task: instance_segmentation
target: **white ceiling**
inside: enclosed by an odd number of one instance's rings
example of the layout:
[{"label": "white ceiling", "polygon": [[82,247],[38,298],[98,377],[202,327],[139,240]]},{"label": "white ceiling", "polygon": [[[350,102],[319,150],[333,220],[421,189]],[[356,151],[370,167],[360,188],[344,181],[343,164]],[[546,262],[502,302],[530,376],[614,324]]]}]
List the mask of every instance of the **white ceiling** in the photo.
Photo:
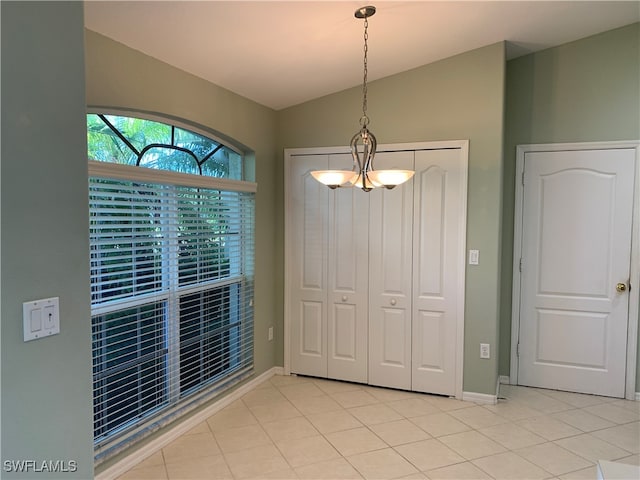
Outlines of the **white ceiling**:
[{"label": "white ceiling", "polygon": [[85,24],[87,28],[276,110],[361,84],[363,71],[363,21],[353,17],[357,8],[370,4],[376,5],[377,12],[369,21],[369,80],[374,80],[503,40],[508,41],[507,56],[511,58],[640,21],[640,1],[400,1],[156,1],[89,1],[85,5]]}]

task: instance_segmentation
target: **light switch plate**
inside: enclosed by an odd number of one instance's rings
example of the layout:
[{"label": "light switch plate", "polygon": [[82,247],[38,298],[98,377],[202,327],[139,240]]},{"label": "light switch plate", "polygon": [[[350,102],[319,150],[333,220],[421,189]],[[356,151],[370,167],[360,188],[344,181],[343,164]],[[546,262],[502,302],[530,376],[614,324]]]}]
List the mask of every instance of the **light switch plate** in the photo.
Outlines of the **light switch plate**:
[{"label": "light switch plate", "polygon": [[59,306],[59,297],[23,302],[23,330],[25,342],[42,338],[60,333]]},{"label": "light switch plate", "polygon": [[469,264],[472,265],[478,265],[479,263],[479,250],[469,250]]}]

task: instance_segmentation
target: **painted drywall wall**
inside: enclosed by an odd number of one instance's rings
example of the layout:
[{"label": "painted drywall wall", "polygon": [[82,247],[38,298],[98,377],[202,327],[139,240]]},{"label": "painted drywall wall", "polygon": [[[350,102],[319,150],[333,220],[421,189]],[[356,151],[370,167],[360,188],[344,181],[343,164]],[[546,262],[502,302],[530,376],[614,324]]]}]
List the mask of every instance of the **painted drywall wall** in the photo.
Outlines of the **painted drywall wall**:
[{"label": "painted drywall wall", "polygon": [[[371,120],[370,128],[380,143],[391,143],[470,139],[467,247],[480,250],[480,264],[466,269],[464,391],[495,395],[497,375],[497,358],[500,258],[503,119],[505,61],[504,45],[500,43],[482,48],[396,75],[371,82],[368,89],[368,114]],[[296,106],[278,112],[279,149],[292,148],[347,145],[351,137],[359,128],[358,122],[361,114],[361,88],[357,87]],[[481,342],[491,344],[493,354],[490,360],[479,360],[479,346]],[[278,245],[283,244],[283,232],[279,229]],[[280,203],[285,205],[281,194]]]},{"label": "painted drywall wall", "polygon": [[[255,375],[260,374],[276,365],[277,334],[273,341],[268,341],[268,328],[282,323],[282,283],[283,269],[273,253],[276,249],[277,218],[282,216],[276,197],[277,174],[275,149],[276,127],[276,113],[272,110],[150,57],[94,32],[87,30],[85,35],[86,51],[86,101],[90,109],[118,109],[158,114],[192,124],[210,131],[225,140],[230,141],[243,150],[248,158],[249,177],[259,183],[256,198],[254,354]],[[97,471],[103,470],[130,452],[125,452],[99,465]],[[148,441],[160,434],[163,430],[146,440]]]},{"label": "painted drywall wall", "polygon": [[256,200],[255,303],[255,370],[259,374],[275,365],[275,342],[267,342],[268,327],[276,323],[275,312],[282,294],[275,290],[274,278],[281,274],[282,268],[275,263],[273,255],[276,229],[272,220],[277,216],[275,198],[275,112],[270,109],[136,51],[97,33],[86,30],[86,87],[87,105],[91,108],[113,108],[161,114],[203,127],[234,143],[244,150],[250,158],[250,169],[255,169],[255,179],[259,185]]},{"label": "painted drywall wall", "polygon": [[[509,375],[510,363],[512,258],[513,254],[513,221],[514,211],[516,146],[521,144],[627,140],[640,140],[640,24],[634,24],[512,60],[507,63],[504,195],[502,292],[500,338],[500,375]],[[636,387],[640,386],[640,358],[639,354]]]},{"label": "painted drywall wall", "polygon": [[[83,6],[81,2],[3,2],[1,6],[1,95],[2,99],[1,194],[1,313],[2,405],[2,478],[93,478],[93,462],[91,340],[89,293],[88,204],[84,81]],[[59,296],[61,334],[27,343],[23,342],[22,302]],[[23,464],[23,473],[16,472],[17,462],[31,459],[35,464]]]}]

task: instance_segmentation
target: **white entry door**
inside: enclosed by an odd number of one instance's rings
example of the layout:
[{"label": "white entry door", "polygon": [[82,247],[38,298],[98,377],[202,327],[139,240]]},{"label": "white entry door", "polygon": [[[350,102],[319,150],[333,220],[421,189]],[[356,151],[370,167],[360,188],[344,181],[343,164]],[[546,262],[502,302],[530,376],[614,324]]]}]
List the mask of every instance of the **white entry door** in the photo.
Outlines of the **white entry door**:
[{"label": "white entry door", "polygon": [[538,152],[526,152],[524,158],[524,182],[519,340],[518,384],[539,387],[610,396],[624,397],[625,387],[633,197],[635,170],[635,149],[612,149]]}]

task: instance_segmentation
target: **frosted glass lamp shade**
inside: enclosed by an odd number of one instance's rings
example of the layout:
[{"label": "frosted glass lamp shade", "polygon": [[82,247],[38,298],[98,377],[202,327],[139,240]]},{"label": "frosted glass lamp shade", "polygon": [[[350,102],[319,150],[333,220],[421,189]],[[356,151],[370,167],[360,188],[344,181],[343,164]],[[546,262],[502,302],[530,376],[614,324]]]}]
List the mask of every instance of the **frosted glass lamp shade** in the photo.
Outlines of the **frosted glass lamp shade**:
[{"label": "frosted glass lamp shade", "polygon": [[373,170],[366,173],[372,183],[372,184],[378,187],[381,186],[390,189],[407,181],[414,175],[414,171],[406,170]]},{"label": "frosted glass lamp shade", "polygon": [[316,180],[330,188],[334,189],[351,182],[352,178],[358,175],[356,172],[343,170],[322,170],[320,171],[312,171],[311,174]]}]

